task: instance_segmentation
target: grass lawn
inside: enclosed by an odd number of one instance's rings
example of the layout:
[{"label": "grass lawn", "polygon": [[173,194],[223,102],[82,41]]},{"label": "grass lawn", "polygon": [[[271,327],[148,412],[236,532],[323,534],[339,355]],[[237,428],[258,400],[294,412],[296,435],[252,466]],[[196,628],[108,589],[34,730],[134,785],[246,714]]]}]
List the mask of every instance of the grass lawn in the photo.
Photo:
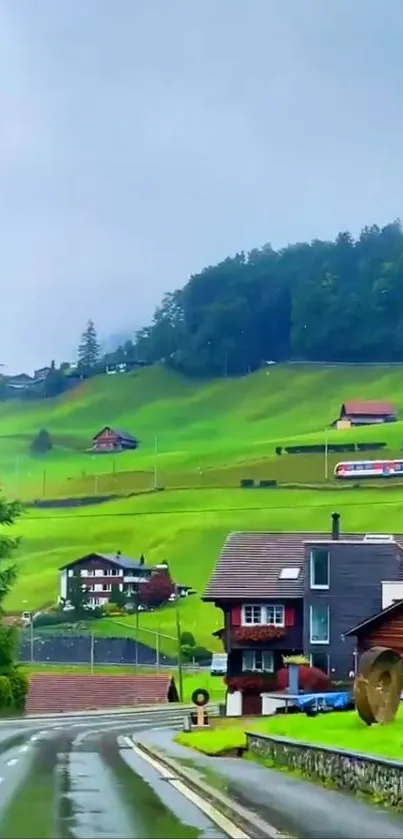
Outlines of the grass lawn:
[{"label": "grass lawn", "polygon": [[[92,550],[121,551],[134,557],[144,553],[149,564],[167,559],[176,582],[192,585],[198,594],[180,603],[182,628],[193,632],[199,645],[219,650],[221,644],[210,634],[221,626],[221,612],[201,602],[200,598],[228,532],[236,530],[328,530],[331,511],[340,510],[343,530],[400,532],[403,519],[403,487],[387,484],[359,489],[327,481],[326,488],[257,490],[244,491],[236,488],[241,477],[274,478],[287,483],[319,484],[324,481],[324,456],[275,456],[275,446],[294,442],[324,442],[326,428],[346,398],[385,398],[396,403],[403,417],[403,367],[334,367],[279,365],[244,378],[195,382],[157,366],[121,376],[101,376],[52,401],[0,403],[0,480],[6,495],[25,499],[110,494],[122,496],[108,503],[71,509],[29,509],[17,527],[22,542],[18,558],[20,576],[5,605],[12,613],[47,606],[56,600],[58,593],[58,567]],[[140,449],[115,456],[92,456],[85,452],[94,434],[106,423],[128,429],[140,439]],[[155,633],[160,633],[160,651],[172,655],[175,648],[175,609],[171,606],[141,616],[140,640],[155,645]],[[338,432],[329,430],[329,441],[386,441],[390,452],[400,454],[403,442],[403,421],[391,424]],[[29,443],[41,427],[49,429],[55,447],[46,457],[31,457]],[[135,635],[134,618],[99,624],[95,632]],[[151,489],[156,464],[159,484],[168,487],[164,492],[127,497],[129,493]],[[330,468],[342,456],[329,455]],[[155,437],[159,456],[155,463]]]},{"label": "grass lawn", "polygon": [[242,722],[238,725],[204,731],[178,734],[176,738],[177,742],[208,754],[217,754],[225,749],[238,748],[246,745],[245,730],[256,731],[269,735],[285,737],[303,742],[340,748],[399,760],[403,760],[403,706],[400,710],[394,722],[384,725],[367,726],[360,719],[355,711],[330,713],[312,718],[307,717],[303,714],[287,715],[280,715],[246,724]]}]

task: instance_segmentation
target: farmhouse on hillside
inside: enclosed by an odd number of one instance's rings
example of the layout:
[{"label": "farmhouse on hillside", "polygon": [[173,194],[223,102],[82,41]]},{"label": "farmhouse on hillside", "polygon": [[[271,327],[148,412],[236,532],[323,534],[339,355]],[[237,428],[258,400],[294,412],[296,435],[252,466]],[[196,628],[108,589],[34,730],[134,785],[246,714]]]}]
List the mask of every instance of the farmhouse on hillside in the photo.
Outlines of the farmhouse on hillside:
[{"label": "farmhouse on hillside", "polygon": [[272,712],[277,671],[283,667],[283,657],[298,654],[306,655],[312,664],[338,682],[346,680],[354,665],[355,643],[348,633],[354,620],[356,624],[382,609],[385,596],[385,581],[403,582],[403,537],[349,534],[340,535],[338,514],[333,514],[331,533],[298,533],[236,532],[228,536],[203,599],[216,605],[223,613],[223,644],[228,655],[227,686],[227,714],[232,715]]},{"label": "farmhouse on hillside", "polygon": [[107,425],[99,431],[93,438],[92,448],[89,450],[93,453],[116,453],[131,449],[136,449],[140,442],[130,433],[122,430],[114,429]]},{"label": "farmhouse on hillside", "polygon": [[349,400],[341,405],[339,417],[331,424],[339,429],[355,426],[361,426],[393,422],[397,420],[397,411],[396,406],[389,402],[383,401]]},{"label": "farmhouse on hillside", "polygon": [[[118,550],[115,554],[93,552],[64,565],[60,569],[60,582],[59,601],[63,602],[68,601],[69,591],[69,581],[74,577],[80,576],[90,595],[88,605],[92,608],[106,605],[112,597],[112,593],[117,590],[124,593],[129,597],[138,592],[140,586],[149,580],[155,574],[165,571],[169,573],[167,564],[163,563],[152,566],[147,566],[143,555],[138,559],[133,559],[125,556]],[[177,596],[183,597],[194,592],[190,587],[174,583]]]}]

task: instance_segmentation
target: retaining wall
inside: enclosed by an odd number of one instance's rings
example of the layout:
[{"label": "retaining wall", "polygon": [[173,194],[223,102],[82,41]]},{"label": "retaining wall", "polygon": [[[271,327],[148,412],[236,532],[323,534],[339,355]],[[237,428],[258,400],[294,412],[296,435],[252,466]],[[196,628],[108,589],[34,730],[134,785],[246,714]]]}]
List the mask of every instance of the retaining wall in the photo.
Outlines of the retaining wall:
[{"label": "retaining wall", "polygon": [[385,805],[403,808],[403,762],[325,747],[278,737],[273,737],[247,732],[247,745],[251,753],[270,760],[276,765],[300,771],[307,775],[324,782],[331,782],[340,788],[355,793],[369,794]]}]

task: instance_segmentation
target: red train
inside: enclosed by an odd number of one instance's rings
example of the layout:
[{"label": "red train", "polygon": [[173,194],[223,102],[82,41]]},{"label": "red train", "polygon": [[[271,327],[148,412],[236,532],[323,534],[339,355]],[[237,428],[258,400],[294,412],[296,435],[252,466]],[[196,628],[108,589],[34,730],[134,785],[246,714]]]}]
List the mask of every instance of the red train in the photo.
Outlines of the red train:
[{"label": "red train", "polygon": [[398,477],[403,477],[403,459],[401,460],[373,460],[351,461],[341,462],[336,465],[334,471],[334,476],[338,479],[351,479],[375,477],[379,478]]}]

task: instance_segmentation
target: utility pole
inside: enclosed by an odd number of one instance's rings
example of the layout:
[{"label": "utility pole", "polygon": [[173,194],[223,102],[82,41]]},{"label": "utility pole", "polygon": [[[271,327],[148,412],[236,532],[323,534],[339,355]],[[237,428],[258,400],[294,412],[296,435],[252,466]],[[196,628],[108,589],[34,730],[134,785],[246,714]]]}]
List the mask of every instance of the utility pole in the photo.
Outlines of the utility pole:
[{"label": "utility pole", "polygon": [[136,668],[138,668],[139,662],[139,610],[138,597],[136,600],[136,630],[135,653],[135,664]]},{"label": "utility pole", "polygon": [[179,599],[178,595],[177,588],[175,588],[176,598],[175,602],[176,618],[177,640],[178,673],[179,681],[179,696],[180,702],[183,702],[183,671],[182,666],[181,643],[181,627],[180,620],[179,603]]},{"label": "utility pole", "polygon": [[43,470],[42,483],[42,497],[45,498],[46,496],[46,470]]},{"label": "utility pole", "polygon": [[95,644],[95,639],[94,634],[92,631],[90,638],[90,671],[92,675],[94,672],[94,652],[95,652],[94,648]]},{"label": "utility pole", "polygon": [[32,612],[30,614],[30,651],[31,663],[35,662],[34,661],[34,616]]},{"label": "utility pole", "polygon": [[155,436],[154,443],[154,469],[153,486],[154,490],[157,489],[158,483],[158,440],[157,436]]},{"label": "utility pole", "polygon": [[325,479],[327,482],[328,478],[328,429],[326,426],[325,431],[325,465],[324,463],[325,469]]}]

